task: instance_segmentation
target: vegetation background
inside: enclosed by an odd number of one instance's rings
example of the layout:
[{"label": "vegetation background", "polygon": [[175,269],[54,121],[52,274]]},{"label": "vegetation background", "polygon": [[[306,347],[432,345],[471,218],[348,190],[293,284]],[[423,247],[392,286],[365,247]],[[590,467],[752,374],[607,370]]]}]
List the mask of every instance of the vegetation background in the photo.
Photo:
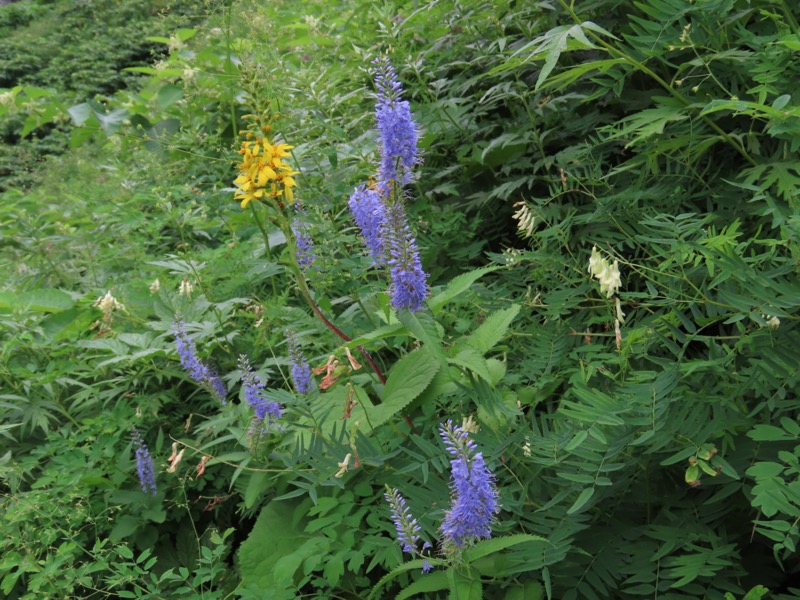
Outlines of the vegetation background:
[{"label": "vegetation background", "polygon": [[[0,595],[7,598],[526,598],[799,598],[800,436],[798,387],[800,282],[800,13],[789,0],[501,0],[252,2],[248,0],[26,0],[0,8],[0,505]],[[346,200],[373,173],[376,148],[371,60],[389,55],[420,128],[423,159],[407,205],[432,290],[426,308],[414,314],[390,309],[384,279],[364,254]],[[305,274],[314,303],[354,340],[344,345],[306,306],[293,270],[293,238],[268,223],[264,204],[241,209],[233,197],[240,133],[255,110],[279,114],[271,135],[290,144],[315,261]],[[474,438],[495,477],[501,504],[492,536],[456,556],[441,552],[438,529],[449,503],[447,455],[436,431],[441,422],[471,417],[479,426]],[[287,330],[314,367],[362,344],[389,380],[340,366],[335,386],[298,395],[291,384]],[[404,559],[384,497],[385,485],[401,490],[430,543],[434,571],[422,574],[420,558]],[[171,326],[179,314],[204,361],[213,363],[230,391],[224,406],[181,369]],[[251,431],[252,411],[238,385],[240,354],[246,354],[285,417],[264,436]],[[131,429],[138,429],[156,464],[157,494],[140,491]],[[588,271],[593,249],[622,273],[619,291],[609,294]],[[104,310],[96,302],[109,291],[121,307]]]}]

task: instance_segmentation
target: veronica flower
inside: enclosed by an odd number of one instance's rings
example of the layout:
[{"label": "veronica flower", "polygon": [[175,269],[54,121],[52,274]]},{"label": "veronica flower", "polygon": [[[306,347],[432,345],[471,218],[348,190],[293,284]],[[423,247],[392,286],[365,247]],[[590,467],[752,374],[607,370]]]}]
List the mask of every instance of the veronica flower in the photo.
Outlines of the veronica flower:
[{"label": "veronica flower", "polygon": [[477,539],[488,539],[491,535],[491,528],[495,515],[499,510],[494,477],[486,466],[482,453],[477,451],[477,447],[466,431],[449,420],[440,426],[440,433],[448,452],[454,457],[451,461],[451,481],[452,503],[441,526],[444,548],[463,549],[468,543]]},{"label": "veronica flower", "polygon": [[414,312],[420,309],[428,293],[427,282],[427,274],[423,271],[415,239],[411,231],[402,202],[396,201],[387,208],[384,229],[384,241],[388,258],[391,281],[390,291],[391,303],[396,310],[407,309]]},{"label": "veronica flower", "polygon": [[187,371],[192,379],[199,383],[204,383],[208,376],[208,368],[196,357],[196,348],[194,342],[186,333],[183,321],[179,320],[172,324],[172,328],[176,339],[176,346],[180,359],[182,367]]},{"label": "veronica flower", "polygon": [[220,401],[222,405],[226,405],[227,388],[224,382],[220,377],[214,367],[207,367],[208,376],[205,383],[206,383],[214,396]]},{"label": "veronica flower", "polygon": [[377,191],[361,186],[354,191],[349,200],[349,206],[375,265],[384,263],[384,250],[382,236],[382,231],[385,219],[385,207],[380,195]]},{"label": "veronica flower", "polygon": [[264,386],[257,374],[254,373],[248,360],[245,355],[240,355],[238,361],[238,365],[241,372],[241,378],[244,388],[244,394],[248,404],[253,408],[257,421],[263,422],[266,418],[269,425],[282,416],[282,407],[278,402],[272,401],[265,397],[264,392]]},{"label": "veronica flower", "polygon": [[[306,229],[306,225],[300,218],[296,218],[292,223],[292,230],[297,246],[297,263],[304,270],[311,266],[317,256],[314,252],[314,241],[311,237]],[[301,205],[297,203],[294,208],[297,215],[302,215],[306,212]]]},{"label": "veronica flower", "polygon": [[176,342],[176,347],[183,367],[194,381],[209,388],[214,396],[224,404],[227,391],[224,383],[215,371],[200,361],[196,354],[196,348],[193,340],[187,335],[183,321],[179,320],[172,324]]},{"label": "veronica flower", "polygon": [[410,554],[416,554],[416,545],[419,539],[419,533],[421,529],[416,520],[411,513],[403,497],[396,488],[389,488],[387,484],[385,498],[391,508],[392,518],[396,528],[398,541],[403,551]]},{"label": "veronica flower", "polygon": [[148,449],[143,440],[138,430],[133,427],[132,432],[133,441],[135,448],[135,455],[137,463],[137,469],[142,491],[146,493],[156,494],[157,490],[155,479],[155,472],[153,462]]},{"label": "veronica flower", "polygon": [[309,363],[303,355],[297,343],[296,337],[290,333],[287,338],[291,363],[291,375],[296,391],[301,394],[307,393],[311,388],[311,369]]},{"label": "veronica flower", "polygon": [[408,101],[402,100],[402,87],[395,71],[386,57],[375,60],[375,83],[378,91],[375,113],[380,142],[381,158],[378,174],[378,188],[384,196],[389,197],[395,184],[399,189],[413,181],[413,167],[419,162],[417,146],[419,136]]}]

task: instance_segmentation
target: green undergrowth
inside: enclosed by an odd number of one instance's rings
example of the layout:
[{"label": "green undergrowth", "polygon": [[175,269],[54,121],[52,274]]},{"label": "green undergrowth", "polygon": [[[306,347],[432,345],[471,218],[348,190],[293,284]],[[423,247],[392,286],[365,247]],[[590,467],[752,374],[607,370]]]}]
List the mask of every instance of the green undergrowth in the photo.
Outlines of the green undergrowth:
[{"label": "green undergrowth", "polygon": [[[13,599],[42,598],[638,598],[797,598],[798,488],[798,266],[800,257],[798,13],[788,2],[761,0],[538,2],[447,0],[431,2],[114,3],[28,1],[0,8],[0,112],[0,273],[0,507],[3,511],[0,594]],[[374,177],[377,150],[371,60],[390,57],[419,126],[421,158],[405,202],[431,289],[422,311],[393,310],[382,270],[367,257],[347,204],[352,191]],[[491,535],[454,554],[439,539],[451,500],[450,463],[437,427],[471,417],[477,426],[471,435],[495,477],[500,506]],[[286,161],[298,171],[294,205],[254,201],[244,210],[232,199],[242,133],[267,112],[270,139],[293,146]],[[261,436],[239,382],[238,355],[245,354],[284,416]],[[172,325],[177,318],[229,391],[224,405],[181,367]],[[387,486],[401,491],[431,548],[404,556],[384,496]],[[140,490],[131,428],[137,428],[154,460],[158,492]],[[294,391],[287,332],[318,373],[308,394]],[[314,264],[298,271],[287,214],[314,240]],[[99,301],[109,292],[120,306],[104,311]],[[350,339],[346,341],[317,317],[320,312]]]}]

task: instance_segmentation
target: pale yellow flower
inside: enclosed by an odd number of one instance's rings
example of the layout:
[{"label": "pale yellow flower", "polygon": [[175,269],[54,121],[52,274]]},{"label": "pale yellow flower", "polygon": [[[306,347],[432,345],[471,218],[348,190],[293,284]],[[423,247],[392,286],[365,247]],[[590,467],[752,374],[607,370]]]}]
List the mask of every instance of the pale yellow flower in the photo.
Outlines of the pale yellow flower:
[{"label": "pale yellow flower", "polygon": [[337,463],[339,470],[334,476],[337,478],[342,478],[349,469],[349,463],[353,454],[348,453],[342,462]]},{"label": "pale yellow flower", "polygon": [[109,290],[105,295],[100,297],[94,302],[92,306],[97,307],[103,312],[105,316],[109,316],[116,310],[125,310],[125,307],[114,298]]},{"label": "pale yellow flower", "polygon": [[621,277],[618,264],[616,260],[612,264],[599,253],[596,246],[593,246],[592,253],[589,262],[589,267],[588,271],[600,282],[601,292],[605,294],[607,298],[611,298],[619,289],[621,285]]}]

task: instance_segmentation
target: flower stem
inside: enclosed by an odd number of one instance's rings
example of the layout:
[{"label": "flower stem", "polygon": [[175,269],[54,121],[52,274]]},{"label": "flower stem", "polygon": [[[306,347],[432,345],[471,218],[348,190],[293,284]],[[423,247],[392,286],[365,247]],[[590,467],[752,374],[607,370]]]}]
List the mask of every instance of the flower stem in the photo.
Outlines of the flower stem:
[{"label": "flower stem", "polygon": [[[268,232],[267,232],[266,228],[262,222],[257,210],[253,201],[250,205],[255,221],[261,232],[265,245],[265,254],[269,262],[272,263],[273,259],[271,251]],[[278,295],[274,277],[270,278],[273,296],[277,296]]]}]

